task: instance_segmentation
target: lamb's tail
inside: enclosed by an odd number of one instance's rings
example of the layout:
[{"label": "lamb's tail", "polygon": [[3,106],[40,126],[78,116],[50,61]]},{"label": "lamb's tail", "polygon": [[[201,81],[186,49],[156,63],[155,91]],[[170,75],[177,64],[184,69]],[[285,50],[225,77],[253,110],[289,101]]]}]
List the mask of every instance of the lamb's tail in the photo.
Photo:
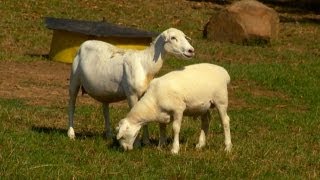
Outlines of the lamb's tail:
[{"label": "lamb's tail", "polygon": [[226,69],[223,68],[224,73],[225,75],[225,79],[228,85],[230,83],[231,79],[229,74]]},{"label": "lamb's tail", "polygon": [[228,85],[230,83],[231,79],[229,74],[227,72],[227,79],[226,80]]}]

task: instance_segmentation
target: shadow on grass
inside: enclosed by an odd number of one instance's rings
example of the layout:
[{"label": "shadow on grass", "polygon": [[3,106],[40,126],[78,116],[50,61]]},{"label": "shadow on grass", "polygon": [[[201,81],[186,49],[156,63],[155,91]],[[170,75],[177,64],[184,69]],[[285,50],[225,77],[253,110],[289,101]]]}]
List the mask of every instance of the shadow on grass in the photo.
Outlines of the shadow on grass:
[{"label": "shadow on grass", "polygon": [[281,0],[283,1],[275,0],[258,0],[261,2],[266,4],[275,6],[282,7],[281,13],[282,12],[293,13],[300,14],[304,14],[309,12],[313,12],[318,14],[320,11],[320,2],[315,0],[314,1],[308,0],[303,0],[299,1],[295,0]]},{"label": "shadow on grass", "polygon": [[[32,126],[31,130],[37,132],[37,133],[54,134],[56,133],[64,135],[67,137],[67,131],[68,130],[59,128],[51,127],[46,127]],[[101,136],[101,134],[97,133],[95,133],[83,131],[83,132],[76,133],[76,138],[79,139],[93,138],[99,136]]]},{"label": "shadow on grass", "polygon": [[[147,147],[158,147],[159,143],[159,139],[152,137],[148,140],[150,140],[149,144],[143,144],[141,138],[137,139],[136,140],[134,144],[134,149],[144,148]],[[123,150],[120,145],[118,139],[117,141],[116,137],[113,137],[112,141],[113,142],[108,145],[108,148],[120,150],[124,151]],[[168,137],[165,145],[162,146],[165,147],[170,147],[172,145],[173,139],[169,137]],[[186,142],[187,141],[183,138],[180,138],[180,144],[185,144]]]},{"label": "shadow on grass", "polygon": [[[119,142],[114,135],[112,138],[113,139],[109,139],[104,136],[104,132],[103,134],[99,133],[95,133],[84,131],[82,132],[76,133],[76,139],[85,139],[90,138],[103,137],[104,140],[107,141],[107,146],[109,149],[120,150],[121,152],[122,148],[120,146]],[[37,126],[33,126],[32,125],[31,130],[38,133],[44,133],[49,135],[52,134],[59,134],[67,137],[67,129],[58,128],[54,127]],[[147,144],[143,144],[143,143],[134,146],[134,149],[142,148],[150,146],[154,147],[158,147],[159,139],[157,138],[152,137],[149,139],[151,143]],[[168,136],[166,143],[167,144],[163,146],[171,146],[173,139],[169,137]],[[180,137],[180,144],[185,144],[186,140],[182,137],[181,139]],[[141,143],[141,139],[139,139],[140,141]]]},{"label": "shadow on grass", "polygon": [[23,54],[32,58],[39,58],[48,59],[49,61],[49,54],[43,54],[29,53],[25,53],[27,54]]},{"label": "shadow on grass", "polygon": [[282,16],[280,14],[279,18],[280,16],[280,22],[286,22],[301,23],[317,24],[320,24],[320,18],[313,17],[315,18],[309,17],[303,17],[297,18]]}]

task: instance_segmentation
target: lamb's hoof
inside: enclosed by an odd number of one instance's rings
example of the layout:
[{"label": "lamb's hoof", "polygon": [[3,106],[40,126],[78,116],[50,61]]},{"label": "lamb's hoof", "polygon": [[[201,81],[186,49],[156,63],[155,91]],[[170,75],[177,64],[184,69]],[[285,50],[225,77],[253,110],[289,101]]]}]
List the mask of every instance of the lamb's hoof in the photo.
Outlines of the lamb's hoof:
[{"label": "lamb's hoof", "polygon": [[160,138],[159,141],[158,146],[163,147],[167,145],[168,143],[167,144],[167,139],[165,138]]},{"label": "lamb's hoof", "polygon": [[231,152],[232,148],[232,144],[228,145],[227,145],[225,149],[226,152],[229,153]]},{"label": "lamb's hoof", "polygon": [[173,155],[177,155],[179,151],[179,150],[172,149],[171,152]]},{"label": "lamb's hoof", "polygon": [[164,143],[160,143],[159,141],[159,145],[158,143],[157,149],[161,150],[163,148],[168,144]]},{"label": "lamb's hoof", "polygon": [[196,149],[200,150],[201,149],[205,146],[205,144],[199,143],[196,145]]},{"label": "lamb's hoof", "polygon": [[150,145],[151,144],[149,139],[147,138],[148,139],[143,139],[142,143],[144,144],[142,145]]},{"label": "lamb's hoof", "polygon": [[157,147],[160,149],[166,146],[168,144],[164,143],[159,143]]},{"label": "lamb's hoof", "polygon": [[141,146],[141,139],[140,138],[136,138],[133,144],[133,147],[136,148],[140,148]]},{"label": "lamb's hoof", "polygon": [[75,133],[73,128],[71,127],[70,127],[67,134],[68,134],[68,136],[71,140],[75,140]]}]

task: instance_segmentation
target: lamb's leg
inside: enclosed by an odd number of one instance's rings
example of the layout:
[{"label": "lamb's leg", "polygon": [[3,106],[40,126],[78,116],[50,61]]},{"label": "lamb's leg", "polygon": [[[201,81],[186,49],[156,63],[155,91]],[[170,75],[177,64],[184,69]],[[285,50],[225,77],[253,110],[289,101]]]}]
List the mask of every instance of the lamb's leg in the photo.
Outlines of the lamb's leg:
[{"label": "lamb's leg", "polygon": [[196,148],[200,149],[206,145],[206,137],[208,133],[210,118],[210,113],[208,110],[208,112],[201,116],[201,130],[198,143],[196,146]]},{"label": "lamb's leg", "polygon": [[160,136],[159,137],[159,143],[158,147],[160,148],[165,145],[166,145],[167,138],[166,137],[166,124],[164,123],[159,123]]},{"label": "lamb's leg", "polygon": [[148,125],[144,125],[143,128],[142,141],[144,145],[146,145],[150,144],[149,136]]},{"label": "lamb's leg", "polygon": [[80,87],[80,82],[77,76],[74,75],[73,77],[72,74],[70,79],[69,94],[69,108],[68,112],[69,118],[68,133],[67,133],[69,138],[71,139],[75,139],[75,134],[73,126],[74,116],[75,106],[77,95],[79,91]]},{"label": "lamb's leg", "polygon": [[112,137],[112,133],[110,121],[109,110],[109,103],[103,103],[103,111],[105,122],[105,132],[106,138],[110,138]]},{"label": "lamb's leg", "polygon": [[230,119],[228,115],[227,114],[227,105],[220,105],[216,104],[216,106],[218,110],[221,120],[224,129],[225,143],[225,150],[228,152],[230,152],[232,148],[231,136],[230,131],[230,124],[229,126]]},{"label": "lamb's leg", "polygon": [[181,124],[183,113],[177,112],[175,112],[173,116],[173,126],[172,124],[174,136],[173,142],[173,146],[171,150],[171,153],[174,154],[178,154],[179,150],[179,136],[181,125]]}]

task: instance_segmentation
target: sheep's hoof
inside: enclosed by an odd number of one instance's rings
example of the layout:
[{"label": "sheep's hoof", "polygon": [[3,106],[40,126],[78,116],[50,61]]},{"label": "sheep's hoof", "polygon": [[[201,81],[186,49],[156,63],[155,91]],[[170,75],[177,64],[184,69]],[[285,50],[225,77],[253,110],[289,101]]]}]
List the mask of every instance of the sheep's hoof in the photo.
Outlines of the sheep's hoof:
[{"label": "sheep's hoof", "polygon": [[146,139],[144,138],[142,143],[144,144],[142,145],[150,145],[150,141],[147,137]]},{"label": "sheep's hoof", "polygon": [[172,149],[171,152],[173,155],[177,155],[179,151],[180,150]]},{"label": "sheep's hoof", "polygon": [[160,141],[157,147],[159,149],[165,148],[164,147],[168,144],[166,142],[162,142]]},{"label": "sheep's hoof", "polygon": [[198,143],[196,146],[196,149],[200,150],[201,149],[206,145],[202,143]]},{"label": "sheep's hoof", "polygon": [[140,148],[141,146],[141,139],[140,138],[136,138],[133,144],[133,147],[136,148]]},{"label": "sheep's hoof", "polygon": [[68,136],[71,140],[75,140],[75,133],[73,128],[71,127],[70,127],[67,134],[68,134]]},{"label": "sheep's hoof", "polygon": [[158,148],[162,148],[166,146],[168,144],[164,142],[159,142],[158,147]]},{"label": "sheep's hoof", "polygon": [[232,144],[228,145],[227,145],[225,149],[226,152],[229,153],[230,153],[232,148]]}]

